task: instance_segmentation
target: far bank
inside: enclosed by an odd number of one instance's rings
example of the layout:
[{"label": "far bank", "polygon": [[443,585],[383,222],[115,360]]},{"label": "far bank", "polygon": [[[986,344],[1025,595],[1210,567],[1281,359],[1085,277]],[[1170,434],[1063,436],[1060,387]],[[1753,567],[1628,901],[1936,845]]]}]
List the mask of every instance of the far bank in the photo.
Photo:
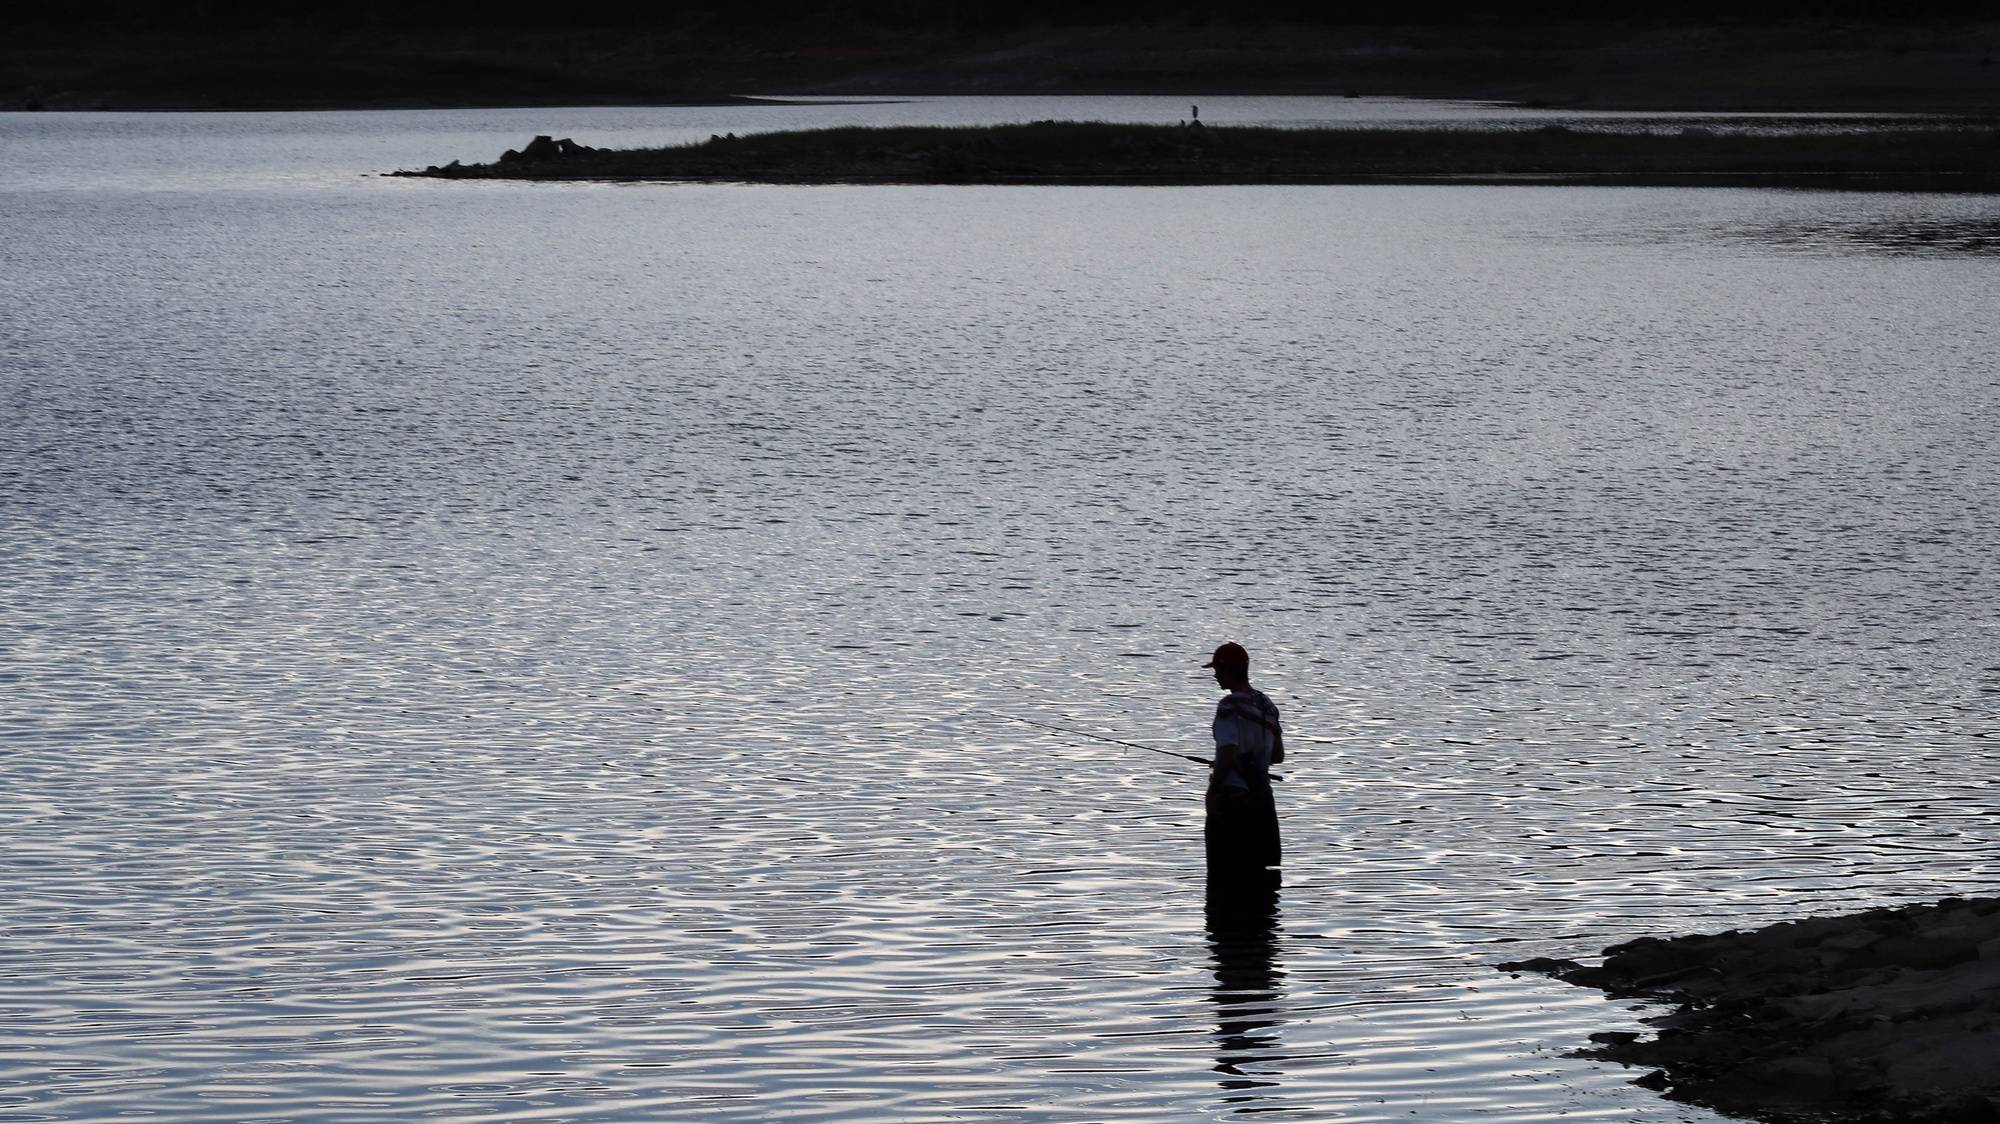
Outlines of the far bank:
[{"label": "far bank", "polygon": [[488,164],[432,166],[395,175],[449,179],[664,181],[810,183],[1169,184],[1504,182],[1714,186],[1784,186],[1876,190],[1992,192],[2000,189],[2000,130],[1972,123],[1938,128],[1774,135],[1687,129],[1672,133],[1591,131],[1558,126],[1529,129],[1406,129],[1217,127],[1042,121],[1028,124],[967,127],[853,127],[710,137],[706,142],[647,149],[605,149],[544,135]]},{"label": "far bank", "polygon": [[1152,21],[1007,27],[845,20],[824,16],[763,24],[661,20],[637,26],[326,25],[38,24],[16,19],[0,38],[0,109],[279,109],[714,104],[745,94],[843,95],[1084,94],[1317,94],[1497,100],[1566,108],[1979,113],[2000,113],[2000,22],[1989,20],[1793,20],[1757,23],[1626,20],[1340,25],[1269,20],[1230,22],[1178,14]]}]

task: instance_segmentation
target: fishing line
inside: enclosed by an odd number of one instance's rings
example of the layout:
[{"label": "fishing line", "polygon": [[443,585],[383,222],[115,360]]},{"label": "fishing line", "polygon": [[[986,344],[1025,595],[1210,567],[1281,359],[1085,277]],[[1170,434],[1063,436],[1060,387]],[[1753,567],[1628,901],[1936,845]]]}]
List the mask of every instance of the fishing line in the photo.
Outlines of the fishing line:
[{"label": "fishing line", "polygon": [[1003,718],[1048,730],[1145,751],[1174,757],[1206,766],[1213,764],[1207,759],[1141,744],[1108,737],[1082,730],[1028,719],[1013,715],[994,715]]},{"label": "fishing line", "polygon": [[[1083,730],[1024,718],[1008,714],[997,714],[992,716],[1011,720],[1047,730],[1178,758],[1205,766],[1212,766],[1213,762],[1208,759],[1176,752],[1138,743],[1108,737]],[[1284,780],[1282,776],[1266,772],[1268,779],[1275,782]]]}]

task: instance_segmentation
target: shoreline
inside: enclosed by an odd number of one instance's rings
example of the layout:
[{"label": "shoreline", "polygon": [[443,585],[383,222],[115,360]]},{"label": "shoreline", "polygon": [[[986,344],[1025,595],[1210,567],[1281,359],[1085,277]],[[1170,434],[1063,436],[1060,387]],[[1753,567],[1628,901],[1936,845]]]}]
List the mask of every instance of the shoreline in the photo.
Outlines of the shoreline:
[{"label": "shoreline", "polygon": [[1407,129],[1214,127],[1043,121],[1024,125],[855,127],[712,136],[707,141],[653,149],[602,149],[544,135],[488,164],[434,166],[383,174],[428,179],[685,183],[1141,186],[1284,184],[1490,184],[1751,187],[1990,194],[2000,192],[2000,131],[1984,125],[1868,132],[1756,135],[1691,128],[1674,133],[1615,133],[1547,126],[1530,129]]},{"label": "shoreline", "polygon": [[425,172],[399,171],[378,174],[390,178],[479,179],[507,182],[583,183],[676,186],[735,184],[782,186],[1203,187],[1256,186],[1519,186],[1761,188],[1795,190],[1984,195],[2000,194],[2000,178],[1953,179],[1941,176],[1884,174],[1823,173],[1815,176],[1792,173],[1680,173],[1623,174],[1615,172],[1546,174],[1529,173],[1351,174],[1316,176],[1223,178],[1082,176],[935,180],[828,176],[820,178],[661,176],[530,177],[433,175]]},{"label": "shoreline", "polygon": [[1991,897],[1872,909],[1852,914],[1783,922],[1755,930],[1632,941],[1605,949],[1600,966],[1547,958],[1496,965],[1501,971],[1540,973],[1614,996],[1671,1004],[1675,1010],[1644,1018],[1658,1034],[1598,1033],[1577,1055],[1648,1069],[1633,1082],[1671,1098],[1762,1121],[2000,1121],[2000,1070],[1993,1066],[1993,1047],[2000,1042],[2000,898]]}]

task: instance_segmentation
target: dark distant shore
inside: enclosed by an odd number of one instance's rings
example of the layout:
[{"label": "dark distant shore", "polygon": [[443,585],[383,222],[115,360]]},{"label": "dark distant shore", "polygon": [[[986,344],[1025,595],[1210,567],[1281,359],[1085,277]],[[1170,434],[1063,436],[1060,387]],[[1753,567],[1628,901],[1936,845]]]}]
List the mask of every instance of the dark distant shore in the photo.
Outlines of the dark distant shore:
[{"label": "dark distant shore", "polygon": [[2000,898],[1964,899],[1790,922],[1750,931],[1636,941],[1607,949],[1600,967],[1548,959],[1501,965],[1504,970],[1546,972],[1578,985],[1673,1004],[1675,1011],[1647,1020],[1660,1028],[1656,1036],[1602,1033],[1584,1054],[1649,1069],[1637,1082],[1674,1098],[1766,1121],[1992,1122],[2000,1119],[2000,1067],[1995,1066],[1995,1046],[2000,1043]]},{"label": "dark distant shore", "polygon": [[1319,94],[1496,100],[1554,107],[1725,110],[2000,113],[2000,21],[1965,17],[1721,19],[1662,18],[1522,19],[1518,15],[1397,25],[1206,17],[1202,11],[1165,5],[1157,18],[1088,23],[835,18],[839,6],[796,5],[792,17],[759,20],[659,7],[660,17],[619,26],[591,25],[589,4],[569,20],[536,27],[500,22],[503,5],[484,18],[420,22],[381,5],[345,21],[264,15],[261,21],[192,16],[209,4],[92,22],[56,19],[53,7],[0,22],[0,109],[251,109],[716,104],[747,93],[827,96],[1007,94]]},{"label": "dark distant shore", "polygon": [[1692,128],[1670,133],[1609,133],[1554,127],[1531,129],[1296,129],[1049,122],[987,127],[842,128],[715,137],[700,143],[652,149],[610,150],[542,137],[490,164],[436,166],[395,175],[458,179],[755,182],[786,183],[1180,184],[1486,182],[1794,186],[1858,189],[1992,192],[2000,189],[2000,131],[1986,126],[1791,135],[1749,135]]}]

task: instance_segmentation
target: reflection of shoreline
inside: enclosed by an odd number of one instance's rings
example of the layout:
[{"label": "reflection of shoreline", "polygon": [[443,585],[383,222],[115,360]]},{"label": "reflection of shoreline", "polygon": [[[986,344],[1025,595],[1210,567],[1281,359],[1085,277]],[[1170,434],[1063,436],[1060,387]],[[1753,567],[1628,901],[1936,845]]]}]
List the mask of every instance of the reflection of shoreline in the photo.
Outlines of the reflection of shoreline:
[{"label": "reflection of shoreline", "polygon": [[1852,221],[1842,221],[1822,216],[1729,229],[1724,233],[1749,243],[1780,248],[1841,254],[1858,251],[1900,256],[2000,256],[2000,220],[1982,213],[1949,217],[1920,216]]},{"label": "reflection of shoreline", "polygon": [[1260,1099],[1258,1090],[1276,1087],[1280,1073],[1271,1065],[1284,1059],[1276,1029],[1284,1022],[1281,1009],[1283,972],[1277,961],[1279,887],[1275,882],[1265,885],[1219,884],[1211,877],[1206,900],[1206,925],[1216,984],[1210,996],[1216,1007],[1216,1072],[1221,1075],[1218,1085],[1230,1094],[1223,1099],[1231,1103]]}]

